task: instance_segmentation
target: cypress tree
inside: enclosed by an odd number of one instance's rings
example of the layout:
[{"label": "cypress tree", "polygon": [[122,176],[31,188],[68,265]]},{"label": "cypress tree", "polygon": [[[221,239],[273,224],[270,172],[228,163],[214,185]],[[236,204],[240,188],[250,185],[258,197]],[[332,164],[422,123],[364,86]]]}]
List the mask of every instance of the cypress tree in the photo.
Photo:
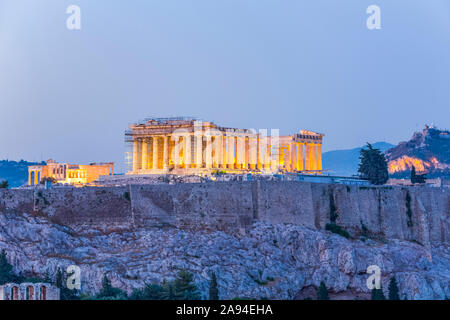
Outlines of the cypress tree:
[{"label": "cypress tree", "polygon": [[217,280],[216,276],[214,272],[212,272],[211,278],[209,286],[209,300],[219,300],[219,293],[217,285]]},{"label": "cypress tree", "polygon": [[387,162],[384,154],[378,149],[374,149],[370,143],[367,143],[367,149],[361,149],[360,154],[360,162],[358,170],[362,178],[367,179],[373,184],[380,185],[385,184],[389,178],[388,171]]},{"label": "cypress tree", "polygon": [[8,262],[7,257],[6,251],[3,249],[0,254],[0,284],[3,284],[14,281],[16,277],[15,276],[12,265]]},{"label": "cypress tree", "polygon": [[397,282],[395,276],[393,276],[390,280],[388,288],[389,294],[388,292],[389,300],[400,300],[399,294],[399,290],[397,284]]},{"label": "cypress tree", "polygon": [[317,300],[329,300],[329,297],[328,290],[324,282],[322,280],[321,282],[318,291],[317,296]]}]

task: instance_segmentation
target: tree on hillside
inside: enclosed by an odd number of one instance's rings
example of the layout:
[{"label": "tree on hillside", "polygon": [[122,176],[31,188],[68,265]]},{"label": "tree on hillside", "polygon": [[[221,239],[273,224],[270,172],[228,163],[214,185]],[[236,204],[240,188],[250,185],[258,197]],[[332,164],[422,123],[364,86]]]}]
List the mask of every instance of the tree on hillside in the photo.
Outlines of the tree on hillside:
[{"label": "tree on hillside", "polygon": [[323,281],[321,281],[318,291],[317,296],[317,300],[330,300],[327,287]]},{"label": "tree on hillside", "polygon": [[0,182],[0,189],[5,188],[5,189],[9,188],[9,182],[7,180],[3,180],[5,181]]},{"label": "tree on hillside", "polygon": [[367,179],[373,184],[380,185],[386,183],[389,177],[388,174],[388,168],[386,159],[384,154],[378,149],[373,148],[371,144],[367,142],[367,149],[363,148],[360,152],[360,162],[358,170],[359,173],[362,178]]},{"label": "tree on hillside", "polygon": [[14,273],[13,274],[13,269],[12,265],[8,262],[7,257],[7,255],[4,249],[3,249],[0,254],[0,285],[10,282],[14,281],[16,277]]},{"label": "tree on hillside", "polygon": [[161,286],[157,284],[146,284],[144,288],[142,289],[135,289],[130,296],[129,300],[162,300],[163,298],[163,294],[164,288]]},{"label": "tree on hillside", "polygon": [[100,291],[95,297],[95,299],[106,300],[122,299],[126,299],[127,296],[126,293],[118,288],[112,286],[111,282],[108,278],[106,274],[105,273],[102,282],[102,287]]},{"label": "tree on hillside", "polygon": [[426,178],[425,174],[419,175],[416,174],[416,171],[415,166],[412,166],[411,173],[411,183],[415,184],[416,183],[422,184],[426,183]]},{"label": "tree on hillside", "polygon": [[79,291],[74,289],[74,290],[69,289],[66,284],[67,280],[67,274],[64,272],[59,268],[58,268],[56,276],[55,286],[60,289],[60,299],[63,300],[78,300],[79,298],[78,293],[79,295]]},{"label": "tree on hillside", "polygon": [[373,288],[371,292],[371,300],[386,300],[385,295],[384,297],[383,289],[381,288],[379,289]]},{"label": "tree on hillside", "polygon": [[211,279],[209,285],[209,300],[219,300],[219,293],[217,285],[217,280],[216,276],[214,272],[212,272]]},{"label": "tree on hillside", "polygon": [[200,300],[200,295],[197,288],[193,282],[193,275],[185,270],[181,270],[178,274],[175,280],[174,285],[176,299],[185,300]]},{"label": "tree on hillside", "polygon": [[390,280],[388,288],[388,294],[389,300],[400,300],[399,294],[399,290],[397,284],[397,282],[395,276],[393,276]]}]

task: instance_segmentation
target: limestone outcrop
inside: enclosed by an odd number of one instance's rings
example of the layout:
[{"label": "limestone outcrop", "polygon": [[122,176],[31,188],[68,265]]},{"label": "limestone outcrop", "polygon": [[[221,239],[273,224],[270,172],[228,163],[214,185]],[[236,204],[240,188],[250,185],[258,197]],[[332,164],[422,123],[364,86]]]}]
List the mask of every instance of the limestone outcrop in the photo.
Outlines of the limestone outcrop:
[{"label": "limestone outcrop", "polygon": [[[369,298],[366,282],[368,265],[376,264],[381,268],[384,289],[391,275],[397,277],[402,297],[406,295],[410,299],[442,299],[450,297],[449,188],[405,187],[368,187],[290,182],[254,181],[242,182],[131,186],[126,187],[37,190],[0,190],[0,249],[6,249],[17,272],[53,275],[58,267],[64,268],[73,264],[81,266],[83,291],[94,293],[98,290],[104,273],[108,273],[113,284],[129,292],[147,282],[157,282],[174,277],[181,268],[194,272],[196,282],[205,298],[208,291],[208,280],[212,270],[217,274],[221,298],[245,297],[283,299],[314,297],[314,291],[323,279],[334,298]],[[350,240],[324,230],[331,220],[335,216],[335,223],[350,233]]]}]

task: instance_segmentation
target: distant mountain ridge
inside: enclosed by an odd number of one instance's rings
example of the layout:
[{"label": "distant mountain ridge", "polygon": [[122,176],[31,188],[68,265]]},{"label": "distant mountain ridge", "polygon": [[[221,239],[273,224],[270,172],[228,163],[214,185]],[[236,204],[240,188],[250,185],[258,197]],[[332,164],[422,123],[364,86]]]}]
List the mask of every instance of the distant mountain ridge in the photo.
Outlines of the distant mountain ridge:
[{"label": "distant mountain ridge", "polygon": [[[359,163],[359,159],[360,151],[364,146],[356,148],[341,150],[336,150],[330,151],[323,153],[322,157],[324,173],[328,173],[331,175],[343,176],[347,176],[356,175],[358,169]],[[395,146],[386,142],[377,142],[372,144],[373,147],[379,149],[383,152]]]}]

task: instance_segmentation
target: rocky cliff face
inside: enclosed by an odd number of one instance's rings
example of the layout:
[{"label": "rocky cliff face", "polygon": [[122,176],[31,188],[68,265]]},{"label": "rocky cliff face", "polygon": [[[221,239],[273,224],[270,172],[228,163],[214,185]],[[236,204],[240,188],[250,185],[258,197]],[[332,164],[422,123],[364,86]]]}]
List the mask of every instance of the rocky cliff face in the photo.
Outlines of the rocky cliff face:
[{"label": "rocky cliff face", "polygon": [[178,270],[187,269],[195,274],[195,280],[201,291],[203,297],[207,297],[209,278],[212,270],[217,274],[220,298],[246,297],[280,299],[315,297],[315,291],[321,281],[325,281],[332,298],[352,299],[357,298],[362,299],[369,298],[370,294],[366,286],[367,275],[366,270],[369,265],[377,265],[381,268],[383,287],[387,289],[390,276],[395,275],[398,280],[401,296],[410,299],[443,299],[450,296],[450,249],[446,246],[428,248],[413,242],[394,240],[348,240],[340,236],[290,224],[269,224],[261,221],[253,224],[246,234],[230,233],[219,231],[190,231],[174,228],[139,228],[132,231],[121,231],[105,233],[88,228],[81,232],[75,232],[68,227],[57,225],[45,218],[24,214],[5,214],[0,216],[0,248],[6,249],[15,269],[22,272],[34,272],[38,274],[54,274],[58,267],[64,268],[75,263],[82,268],[82,289],[86,292],[98,292],[103,274],[107,272],[114,285],[129,291],[136,287],[141,287],[147,282],[157,282],[174,277]]},{"label": "rocky cliff face", "polygon": [[429,177],[442,176],[450,176],[450,132],[447,130],[440,130],[426,126],[422,132],[416,132],[409,141],[402,142],[397,146],[387,151],[386,155],[388,162],[389,173],[396,177],[408,177],[413,165],[418,173],[427,173]]},{"label": "rocky cliff face", "polygon": [[[40,275],[55,274],[57,267],[65,268],[73,264],[81,266],[83,291],[94,293],[98,291],[104,272],[108,273],[114,285],[129,291],[148,282],[158,282],[173,277],[181,269],[188,269],[194,273],[203,296],[207,295],[210,271],[217,273],[221,298],[245,297],[281,299],[313,297],[315,289],[323,279],[336,298],[368,298],[369,291],[366,287],[366,268],[374,263],[382,269],[383,288],[387,289],[387,282],[393,274],[397,277],[402,295],[407,295],[409,299],[442,299],[450,296],[450,256],[449,241],[450,189],[419,187],[367,187],[289,182],[243,182],[165,185],[41,190],[0,190],[0,248],[6,249],[16,270]],[[336,223],[347,230],[353,238],[349,239],[325,231],[333,206]]]}]

